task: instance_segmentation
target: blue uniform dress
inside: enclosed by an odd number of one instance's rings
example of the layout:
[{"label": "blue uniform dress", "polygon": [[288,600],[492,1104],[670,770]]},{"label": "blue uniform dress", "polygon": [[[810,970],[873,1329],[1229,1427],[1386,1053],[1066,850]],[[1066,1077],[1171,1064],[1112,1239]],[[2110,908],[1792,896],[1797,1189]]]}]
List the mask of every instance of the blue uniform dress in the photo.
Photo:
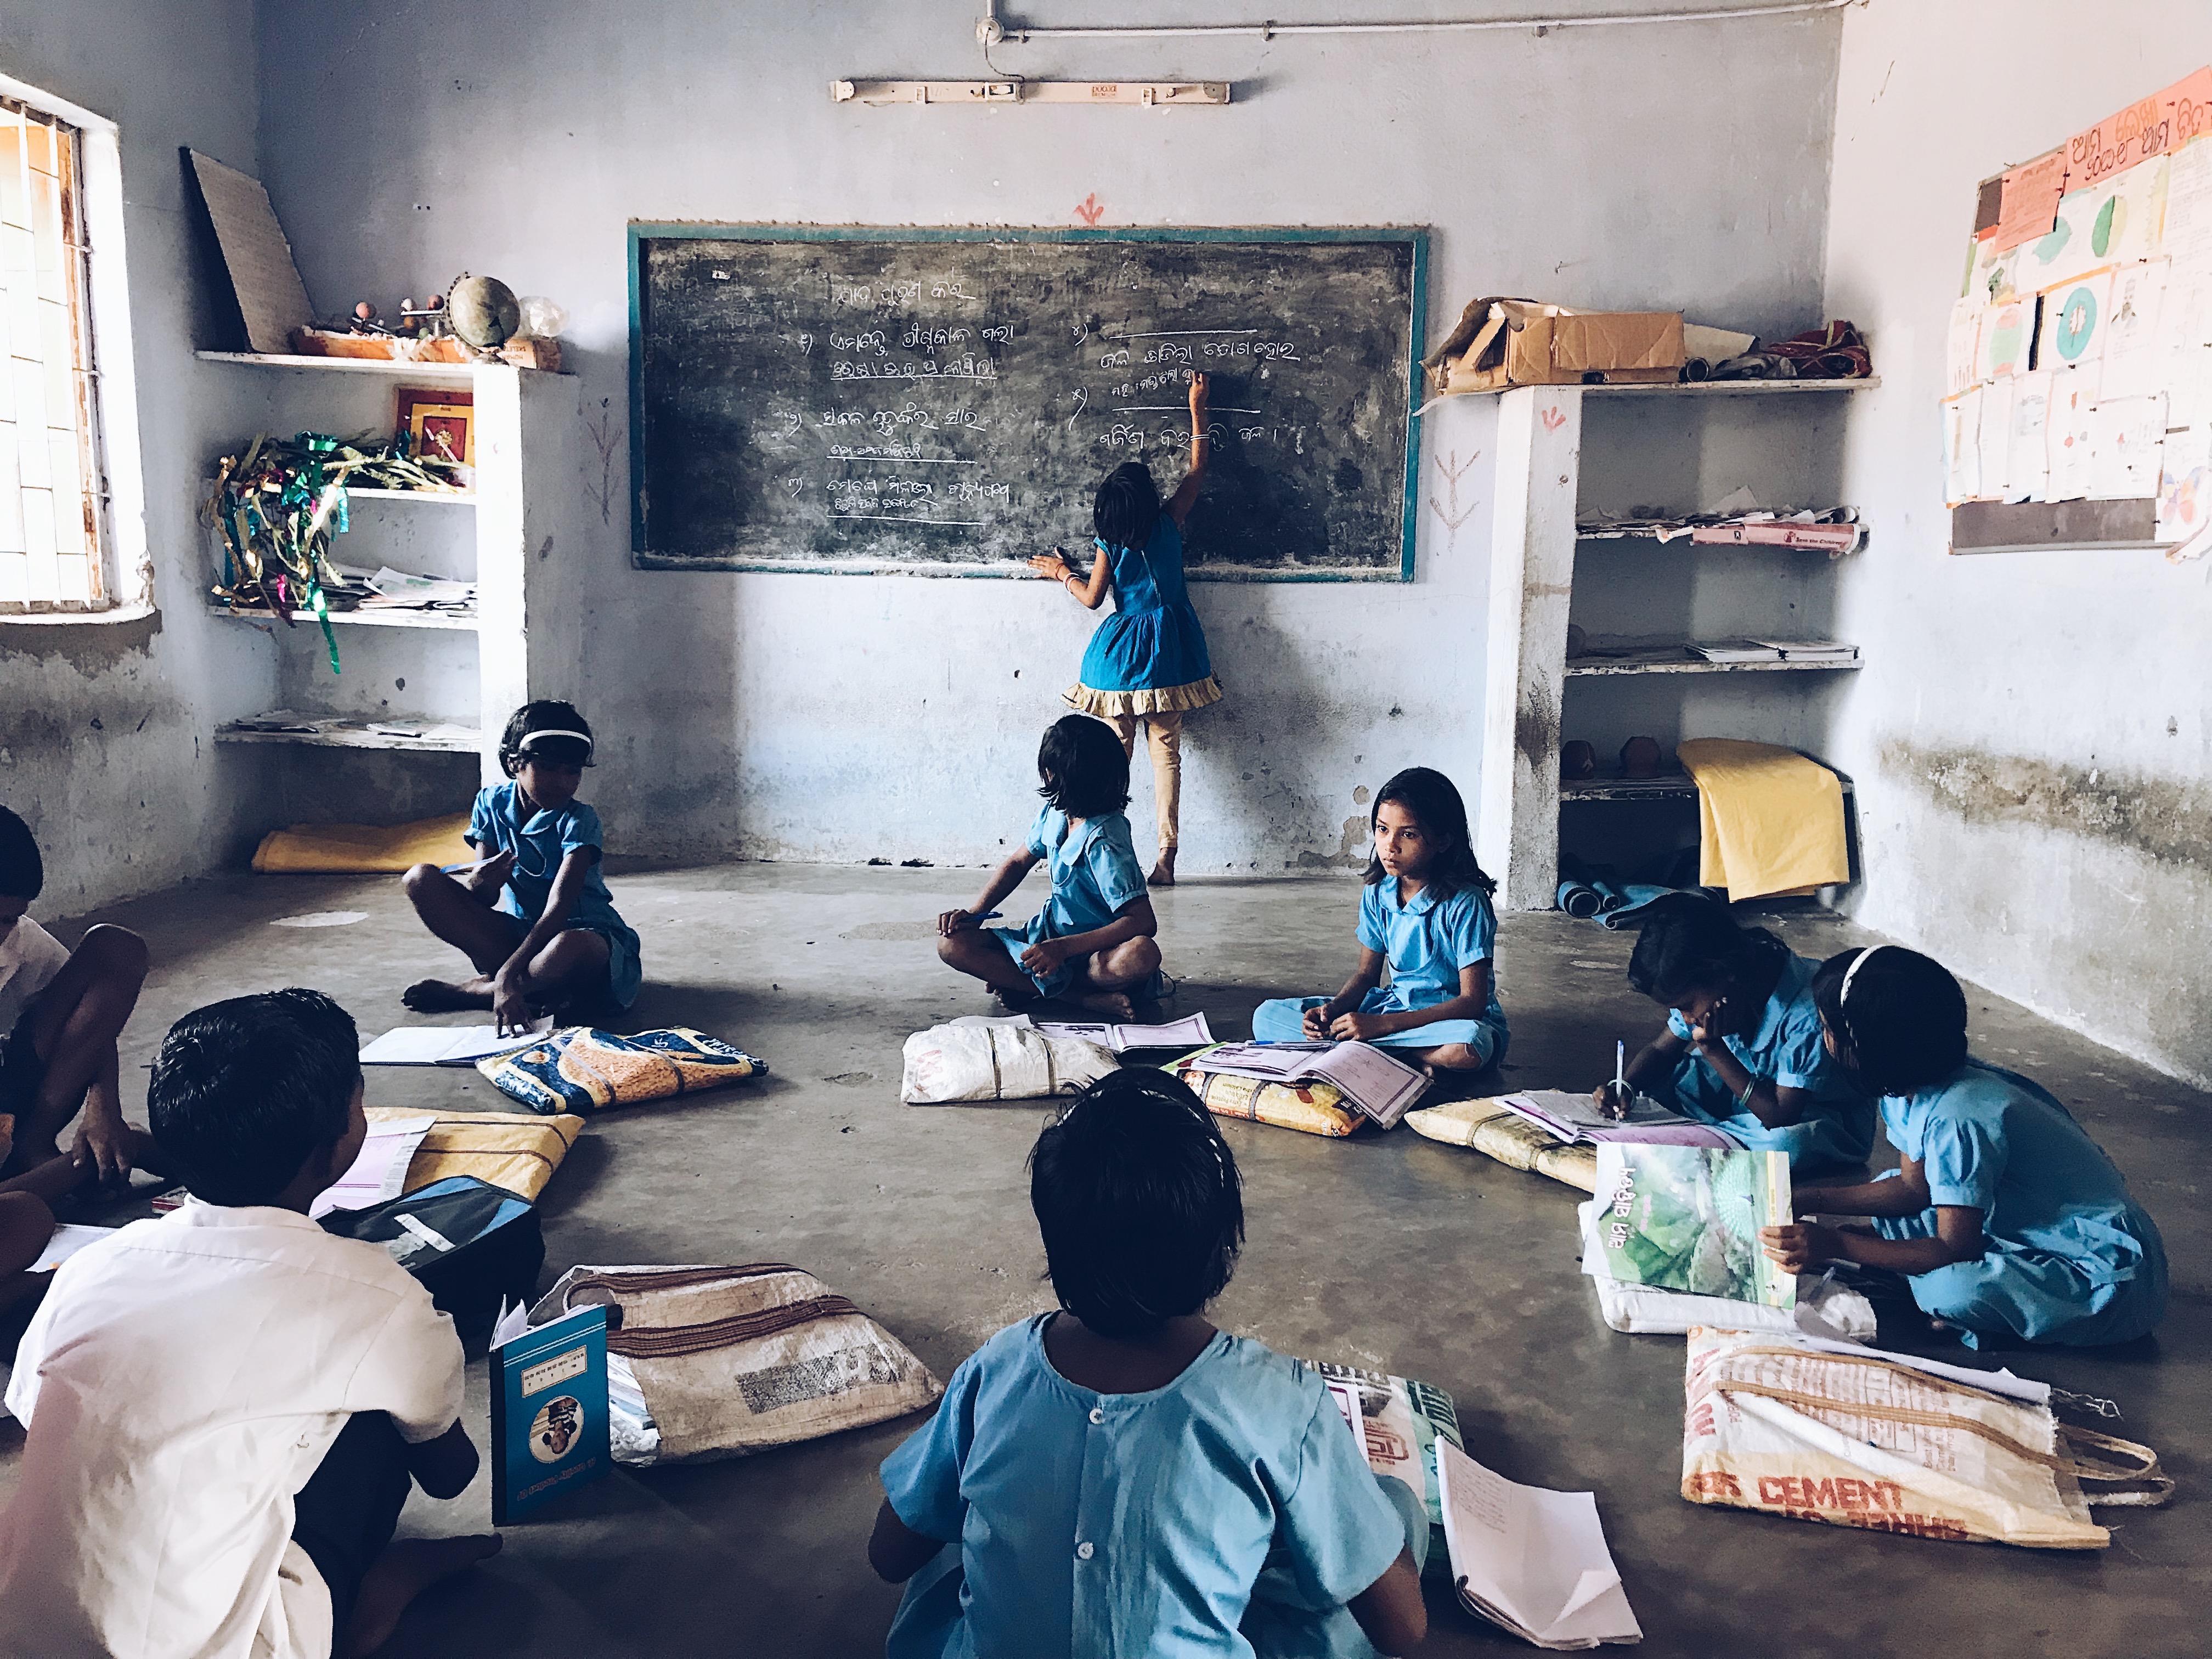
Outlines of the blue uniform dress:
[{"label": "blue uniform dress", "polygon": [[1218,701],[1223,693],[1212,673],[1203,629],[1188,598],[1184,576],[1182,533],[1171,517],[1162,510],[1143,549],[1109,549],[1103,541],[1094,541],[1099,556],[1109,559],[1115,611],[1098,623],[1083,658],[1079,682],[1064,695],[1072,708],[1100,717],[1194,710]]},{"label": "blue uniform dress", "polygon": [[1910,1278],[1914,1299],[1929,1314],[1963,1328],[1962,1340],[1978,1346],[1977,1334],[2068,1346],[2094,1346],[2131,1340],[2154,1328],[2168,1299],[2167,1266],[2160,1232],[2111,1161],[2056,1098],[2027,1078],[1971,1059],[1950,1080],[1913,1096],[1885,1097],[1881,1107],[1888,1137],[1902,1154],[1922,1164],[1932,1207],[1916,1216],[1872,1218],[1879,1233],[1891,1238],[1936,1237],[1936,1206],[1972,1207],[1983,1212],[1984,1255]]},{"label": "blue uniform dress", "polygon": [[[1052,885],[1048,900],[1024,928],[988,928],[1018,964],[1022,954],[1034,943],[1093,931],[1111,923],[1125,908],[1147,895],[1147,885],[1135,854],[1128,820],[1122,812],[1097,815],[1075,824],[1060,810],[1047,805],[1035,820],[1026,844],[1030,853],[1046,862]],[[1043,976],[1030,975],[1041,994],[1057,995],[1073,981],[1083,961],[1075,957]]]},{"label": "blue uniform dress", "polygon": [[616,911],[598,859],[603,849],[601,822],[592,807],[574,800],[557,811],[526,811],[526,799],[519,783],[513,781],[481,789],[475,800],[466,839],[484,855],[512,851],[515,860],[496,908],[511,921],[514,941],[519,945],[541,915],[562,861],[570,851],[589,848],[594,856],[576,908],[565,927],[599,933],[607,939],[609,988],[615,1001],[625,1009],[634,1003],[642,982],[639,939]]},{"label": "blue uniform dress", "polygon": [[[1765,1078],[1777,1087],[1805,1091],[1814,1097],[1798,1123],[1771,1128],[1737,1101],[1714,1068],[1693,1049],[1679,1062],[1671,1080],[1647,1089],[1649,1093],[1686,1115],[1724,1130],[1748,1149],[1787,1152],[1794,1172],[1802,1175],[1863,1165],[1872,1149],[1875,1111],[1873,1098],[1854,1090],[1843,1067],[1826,1053],[1811,986],[1818,963],[1792,953],[1764,1007],[1759,1024],[1747,1036],[1726,1036],[1723,1045],[1754,1078]],[[1668,1030],[1686,1042],[1692,1029],[1679,1012],[1669,1011]]]},{"label": "blue uniform dress", "polygon": [[[1429,1007],[1460,994],[1460,969],[1482,962],[1492,962],[1489,1003],[1480,1019],[1443,1019],[1373,1040],[1377,1046],[1426,1049],[1453,1042],[1465,1043],[1487,1065],[1502,1060],[1509,1036],[1505,1015],[1499,1000],[1494,963],[1496,920],[1491,900],[1477,889],[1462,890],[1439,902],[1428,886],[1401,903],[1398,877],[1388,877],[1364,889],[1357,931],[1362,946],[1382,952],[1389,963],[1389,983],[1370,991],[1359,1005],[1361,1012],[1396,1012]],[[1254,1036],[1261,1042],[1304,1041],[1303,1013],[1328,1002],[1328,998],[1273,999],[1260,1005],[1253,1017]]]},{"label": "blue uniform dress", "polygon": [[1000,1331],[954,1372],[935,1415],[884,1462],[880,1475],[891,1508],[914,1532],[951,1544],[909,1583],[886,1644],[890,1659],[1190,1659],[1266,1655],[1371,1656],[1344,1604],[1372,1584],[1428,1527],[1425,1512],[1388,1498],[1316,1373],[1255,1341],[1219,1333],[1173,1382],[1146,1394],[1101,1395],[1062,1378],[1044,1352],[1045,1313]]}]

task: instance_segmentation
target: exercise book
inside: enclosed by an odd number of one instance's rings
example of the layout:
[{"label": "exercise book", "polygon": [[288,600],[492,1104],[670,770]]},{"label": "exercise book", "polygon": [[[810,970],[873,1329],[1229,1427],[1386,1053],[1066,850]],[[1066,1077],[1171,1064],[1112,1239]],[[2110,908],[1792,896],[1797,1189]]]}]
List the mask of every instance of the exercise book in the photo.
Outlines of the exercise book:
[{"label": "exercise book", "polygon": [[533,1021],[523,1034],[501,1036],[496,1025],[462,1027],[419,1026],[396,1027],[372,1041],[360,1052],[360,1063],[366,1065],[470,1066],[479,1059],[526,1047],[553,1027],[552,1015]]}]

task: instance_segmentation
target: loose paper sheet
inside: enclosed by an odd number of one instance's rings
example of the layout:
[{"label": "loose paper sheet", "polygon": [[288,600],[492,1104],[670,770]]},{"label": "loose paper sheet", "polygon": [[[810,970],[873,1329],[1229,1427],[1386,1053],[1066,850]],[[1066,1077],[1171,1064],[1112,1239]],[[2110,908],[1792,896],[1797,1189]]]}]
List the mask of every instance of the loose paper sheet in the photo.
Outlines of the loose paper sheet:
[{"label": "loose paper sheet", "polygon": [[435,1120],[425,1116],[372,1124],[360,1153],[340,1180],[312,1201],[309,1214],[312,1219],[336,1209],[357,1210],[401,1196],[409,1163]]},{"label": "loose paper sheet", "polygon": [[2101,361],[2112,272],[2101,270],[2045,290],[2042,296],[2041,337],[2037,361],[2042,368],[2080,367]]},{"label": "loose paper sheet", "polygon": [[1980,388],[1981,405],[1978,426],[1978,495],[1984,499],[2006,499],[2015,382],[2009,379],[1994,380]]},{"label": "loose paper sheet", "polygon": [[50,1272],[87,1247],[113,1237],[118,1229],[64,1223],[56,1226],[40,1257],[28,1270],[32,1272]]},{"label": "loose paper sheet", "polygon": [[2018,501],[2046,500],[2049,477],[2046,429],[2053,375],[2040,370],[2020,377],[2014,385],[2006,500]]},{"label": "loose paper sheet", "polygon": [[1954,301],[1946,336],[1946,396],[1956,396],[1966,391],[1981,379],[1978,356],[1980,331],[1985,313],[1991,309],[1976,295],[1969,294]]},{"label": "loose paper sheet", "polygon": [[525,1047],[552,1028],[552,1016],[546,1015],[532,1022],[525,1036],[501,1037],[495,1025],[464,1027],[412,1026],[396,1027],[371,1042],[360,1053],[362,1065],[434,1066],[466,1066],[483,1057]]},{"label": "loose paper sheet", "polygon": [[2026,373],[2033,338],[2035,313],[2033,297],[2003,301],[1989,308],[1980,326],[1977,380],[1985,380]]},{"label": "loose paper sheet", "polygon": [[2166,423],[2166,399],[2160,395],[2121,398],[2101,398],[2091,414],[2092,470],[2090,499],[2149,499],[2159,493]]},{"label": "loose paper sheet", "polygon": [[2003,173],[2001,182],[2000,212],[1993,240],[1996,252],[2004,252],[2051,231],[2065,178],[2067,160],[2063,146]]},{"label": "loose paper sheet", "polygon": [[1977,387],[1942,404],[1945,452],[1945,495],[1947,504],[1955,506],[1977,496],[1979,479],[1978,428],[1981,404],[1981,390]]},{"label": "loose paper sheet", "polygon": [[2062,369],[2054,374],[2046,422],[2048,472],[2045,498],[2054,501],[2082,499],[2088,495],[2094,478],[2092,416],[2098,392],[2097,368]]},{"label": "loose paper sheet", "polygon": [[2118,268],[2112,276],[2109,295],[2109,313],[2106,326],[2100,397],[2110,399],[2144,396],[2164,391],[2164,365],[2158,353],[2160,318],[2166,291],[2169,260],[2161,258]]}]

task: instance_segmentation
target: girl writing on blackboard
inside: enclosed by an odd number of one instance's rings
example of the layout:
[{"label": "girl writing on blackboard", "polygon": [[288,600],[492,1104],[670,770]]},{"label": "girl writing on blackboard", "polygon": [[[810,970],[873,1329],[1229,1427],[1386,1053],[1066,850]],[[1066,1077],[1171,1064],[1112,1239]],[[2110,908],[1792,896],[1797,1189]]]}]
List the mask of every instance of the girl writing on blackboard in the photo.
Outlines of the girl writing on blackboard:
[{"label": "girl writing on blackboard", "polygon": [[1132,759],[1137,729],[1144,723],[1153,768],[1158,854],[1149,879],[1153,885],[1172,885],[1178,835],[1182,715],[1218,702],[1223,694],[1212,670],[1203,631],[1185,586],[1182,529],[1200,490],[1208,459],[1207,376],[1198,372],[1190,385],[1191,452],[1188,471],[1175,494],[1163,505],[1150,469],[1140,460],[1117,466],[1101,483],[1093,505],[1096,556],[1087,574],[1071,569],[1060,550],[1030,559],[1032,568],[1063,585],[1087,609],[1097,610],[1110,588],[1116,611],[1097,628],[1083,659],[1079,681],[1064,695],[1070,707],[1112,725]]}]

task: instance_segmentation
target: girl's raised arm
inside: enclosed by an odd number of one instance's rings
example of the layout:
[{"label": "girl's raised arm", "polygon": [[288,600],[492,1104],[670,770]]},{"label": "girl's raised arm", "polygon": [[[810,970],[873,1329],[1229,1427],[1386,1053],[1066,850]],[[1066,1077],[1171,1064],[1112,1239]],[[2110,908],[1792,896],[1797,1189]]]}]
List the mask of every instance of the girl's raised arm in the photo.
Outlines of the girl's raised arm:
[{"label": "girl's raised arm", "polygon": [[1211,449],[1208,430],[1209,378],[1204,371],[1194,374],[1190,387],[1189,402],[1192,422],[1191,459],[1185,478],[1164,509],[1180,530],[1198,497]]}]

